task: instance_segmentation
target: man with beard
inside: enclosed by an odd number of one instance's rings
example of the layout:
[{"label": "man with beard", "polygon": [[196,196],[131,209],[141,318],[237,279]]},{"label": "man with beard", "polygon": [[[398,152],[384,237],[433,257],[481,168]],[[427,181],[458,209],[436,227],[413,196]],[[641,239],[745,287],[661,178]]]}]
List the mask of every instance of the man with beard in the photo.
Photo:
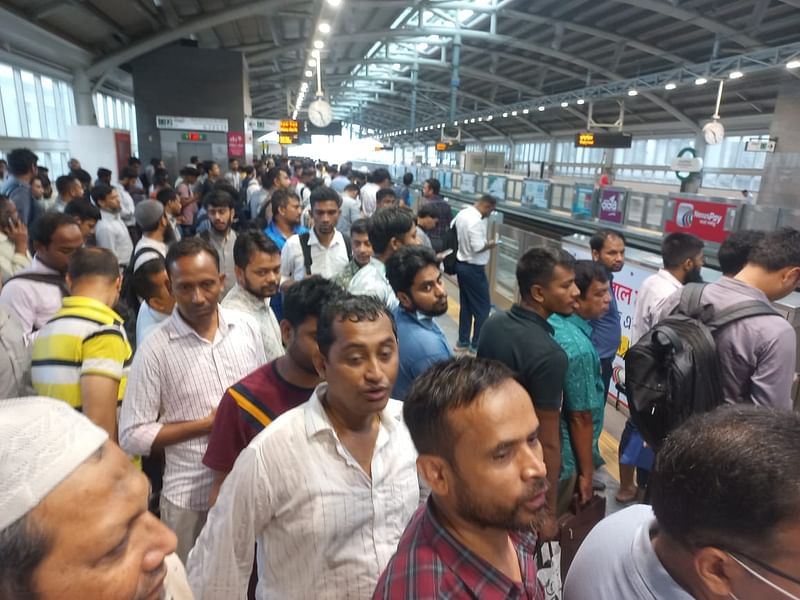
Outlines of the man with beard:
[{"label": "man with beard", "polygon": [[340,285],[344,290],[348,289],[349,283],[358,272],[362,268],[368,264],[373,255],[373,249],[369,239],[369,220],[364,218],[355,220],[350,227],[350,239],[352,258],[346,267],[335,277],[335,282]]},{"label": "man with beard", "polygon": [[233,251],[237,235],[232,226],[235,213],[235,200],[227,191],[215,189],[202,197],[211,227],[198,235],[210,243],[219,256],[220,270],[224,276],[223,287],[223,295],[232,289],[236,282],[235,265]]},{"label": "man with beard", "polygon": [[553,314],[569,315],[573,314],[580,291],[575,284],[574,258],[566,251],[543,248],[534,248],[525,253],[518,261],[516,274],[521,300],[508,311],[495,313],[486,322],[480,338],[477,353],[479,357],[498,360],[517,373],[518,380],[532,399],[539,425],[538,438],[541,442],[549,483],[547,518],[539,531],[544,538],[553,539],[557,533],[556,514],[558,484],[561,460],[560,417],[563,390],[568,363],[568,357],[553,337],[554,330],[547,320]]},{"label": "man with beard", "polygon": [[657,323],[662,302],[686,284],[702,281],[701,270],[704,263],[703,250],[704,242],[691,234],[676,232],[666,236],[662,243],[662,259],[664,267],[644,281],[638,293],[631,331],[631,345],[635,343]]},{"label": "man with beard", "polygon": [[241,452],[209,515],[208,522],[191,553],[188,569],[190,583],[197,600],[244,597],[249,579],[257,540],[260,576],[255,598],[323,599],[368,598],[394,550],[406,523],[419,505],[421,492],[415,466],[416,452],[402,417],[402,403],[390,398],[398,367],[397,344],[393,319],[386,306],[375,298],[346,296],[323,304],[317,326],[318,350],[313,353],[313,364],[323,383],[318,384],[308,401],[281,415]]},{"label": "man with beard", "polygon": [[258,230],[248,230],[237,236],[233,251],[237,283],[227,294],[222,302],[223,307],[244,312],[252,316],[258,324],[265,352],[266,359],[270,361],[284,354],[278,322],[270,306],[270,298],[279,293],[280,275],[280,251],[271,239]]},{"label": "man with beard", "polygon": [[523,598],[541,600],[545,597],[536,575],[536,529],[545,516],[547,481],[537,417],[529,396],[508,368],[494,361],[464,357],[435,365],[414,383],[404,403],[403,415],[419,455],[417,461],[418,471],[432,490],[429,499],[417,511],[401,537],[397,551],[378,582],[372,600],[451,598]]},{"label": "man with beard", "polygon": [[[700,273],[704,262],[703,253],[704,243],[698,238],[690,234],[676,232],[666,236],[662,243],[662,258],[664,267],[644,281],[637,297],[631,332],[631,346],[635,343],[657,323],[662,305],[674,293],[686,284],[703,281]],[[624,456],[637,456],[643,444],[640,436],[634,435],[637,429],[629,417],[620,440],[619,451],[620,487],[615,499],[622,504],[635,500],[640,490],[644,490],[647,486],[649,478],[649,469],[631,464],[623,464]],[[637,444],[640,448],[636,452],[631,444]]]},{"label": "man with beard", "polygon": [[397,380],[393,392],[393,397],[400,400],[404,399],[413,381],[435,363],[452,357],[452,352],[445,335],[433,318],[445,314],[448,309],[448,298],[438,261],[432,250],[421,246],[404,246],[386,261],[386,276],[399,301],[399,306],[394,309],[400,357],[400,363]]},{"label": "man with beard", "polygon": [[219,269],[219,259],[215,249],[196,235],[176,243],[169,249],[166,259],[167,271],[176,306],[169,318],[153,331],[137,351],[131,367],[119,422],[120,446],[131,454],[145,456],[164,450],[166,466],[160,502],[160,517],[178,536],[178,555],[184,560],[205,522],[212,476],[201,463],[219,401],[228,386],[266,362],[257,325],[250,316],[218,306],[224,278]]},{"label": "man with beard", "polygon": [[[214,472],[210,501],[213,506],[225,478],[232,469],[237,457],[256,435],[282,414],[307,400],[321,380],[313,364],[313,355],[317,348],[316,336],[318,319],[322,307],[339,297],[342,293],[333,282],[313,275],[292,287],[286,292],[287,306],[285,317],[281,322],[279,334],[286,347],[286,353],[257,369],[229,388],[220,402],[203,463]],[[238,240],[244,239],[244,233]]]},{"label": "man with beard", "polygon": [[133,246],[128,229],[121,217],[121,202],[118,190],[102,183],[92,188],[91,195],[93,200],[100,210],[101,218],[96,227],[95,235],[97,246],[109,249],[115,254],[121,268],[125,268],[130,260],[133,250]]}]

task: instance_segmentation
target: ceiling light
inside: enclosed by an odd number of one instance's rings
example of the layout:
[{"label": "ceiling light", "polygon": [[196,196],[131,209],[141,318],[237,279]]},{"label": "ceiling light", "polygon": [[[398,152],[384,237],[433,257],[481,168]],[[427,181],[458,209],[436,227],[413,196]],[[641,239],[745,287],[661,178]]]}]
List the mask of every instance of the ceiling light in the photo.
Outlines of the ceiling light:
[{"label": "ceiling light", "polygon": [[402,67],[400,63],[394,63],[392,66],[392,68],[396,70],[400,70]]},{"label": "ceiling light", "polygon": [[791,70],[792,69],[796,69],[800,67],[800,60],[796,59],[790,61],[786,64],[786,68]]},{"label": "ceiling light", "polygon": [[429,49],[429,45],[425,42],[421,42],[416,45],[416,49],[420,52],[425,52]]},{"label": "ceiling light", "polygon": [[568,102],[564,101],[559,105],[563,108],[565,108],[569,106]]},{"label": "ceiling light", "polygon": [[695,79],[695,85],[703,85],[707,83],[707,79],[704,77],[699,77]]},{"label": "ceiling light", "polygon": [[309,86],[308,82],[303,81],[301,85],[301,90],[305,91],[306,90],[307,90]]},{"label": "ceiling light", "polygon": [[505,118],[506,118],[510,115],[509,114],[508,112],[504,112],[503,114],[502,112],[502,117]]},{"label": "ceiling light", "polygon": [[321,40],[316,40],[313,42],[314,48],[319,50],[324,48],[324,42]]},{"label": "ceiling light", "polygon": [[731,79],[738,79],[743,77],[743,72],[736,70],[737,71],[732,71],[729,75],[730,80]]},{"label": "ceiling light", "polygon": [[538,105],[538,111],[541,112],[545,111],[545,107],[544,105],[540,105],[539,107]]},{"label": "ceiling light", "polygon": [[313,58],[308,60],[307,65],[312,68],[316,66],[317,63],[315,59],[314,60]]},{"label": "ceiling light", "polygon": [[341,0],[327,0],[328,4],[332,6],[337,7],[341,4]]},{"label": "ceiling light", "polygon": [[494,118],[493,115],[488,115],[486,118],[487,121],[491,121]]},{"label": "ceiling light", "polygon": [[676,89],[677,85],[673,82],[669,82],[664,85],[665,90],[672,90]]},{"label": "ceiling light", "polygon": [[457,120],[453,122],[454,126],[457,126],[458,125],[458,121]]},{"label": "ceiling light", "polygon": [[478,117],[478,122],[482,122],[483,121],[483,117]]},{"label": "ceiling light", "polygon": [[629,91],[628,89],[627,95],[631,97],[634,97],[638,95],[638,91],[635,89],[630,89]]},{"label": "ceiling light", "polygon": [[320,33],[326,34],[330,33],[331,29],[331,28],[330,24],[324,22],[319,24],[318,29]]},{"label": "ceiling light", "polygon": [[314,49],[313,51],[312,49],[311,55],[315,58],[319,58],[320,56],[320,54],[319,49]]},{"label": "ceiling light", "polygon": [[307,77],[312,77],[313,73],[311,70],[307,70],[304,72],[304,76]]},{"label": "ceiling light", "polygon": [[518,112],[516,111],[512,111],[511,114],[513,116],[517,116],[518,114]]},{"label": "ceiling light", "polygon": [[522,112],[526,115],[530,113],[529,109],[525,108]]},{"label": "ceiling light", "polygon": [[585,101],[583,98],[579,98],[576,102],[576,104],[581,105],[582,105],[586,102]]}]

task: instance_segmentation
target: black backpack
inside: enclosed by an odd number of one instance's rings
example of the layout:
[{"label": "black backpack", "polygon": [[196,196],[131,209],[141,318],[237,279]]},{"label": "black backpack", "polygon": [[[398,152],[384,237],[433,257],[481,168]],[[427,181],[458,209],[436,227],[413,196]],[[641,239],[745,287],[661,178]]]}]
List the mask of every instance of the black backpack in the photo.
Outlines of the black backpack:
[{"label": "black backpack", "polygon": [[625,377],[624,392],[627,396],[631,417],[646,442],[657,451],[667,434],[694,414],[709,412],[723,403],[722,379],[715,337],[723,328],[742,319],[764,315],[779,315],[774,309],[760,301],[755,300],[738,303],[716,313],[711,305],[702,303],[701,297],[706,284],[687,284],[683,289],[679,304],[668,317],[659,322],[629,349],[625,356]]},{"label": "black backpack", "polygon": [[[304,261],[304,265],[306,276],[311,276],[312,257],[309,243],[310,237],[310,232],[306,232],[298,235]],[[350,237],[342,233],[346,249],[348,260],[352,260],[352,256],[351,241]]]},{"label": "black backpack", "polygon": [[458,247],[458,234],[456,222],[454,221],[448,228],[445,235],[445,246],[444,251],[451,250],[451,252],[442,260],[444,272],[451,275],[456,274],[456,270]]}]

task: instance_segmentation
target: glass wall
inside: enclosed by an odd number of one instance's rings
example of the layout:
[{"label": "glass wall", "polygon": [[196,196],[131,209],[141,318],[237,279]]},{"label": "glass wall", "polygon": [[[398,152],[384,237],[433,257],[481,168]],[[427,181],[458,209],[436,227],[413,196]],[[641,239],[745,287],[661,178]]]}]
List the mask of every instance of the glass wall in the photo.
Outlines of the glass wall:
[{"label": "glass wall", "polygon": [[138,156],[138,135],[137,131],[135,107],[133,103],[127,100],[101,93],[96,93],[93,98],[94,106],[99,126],[131,131],[131,152],[132,156]]}]

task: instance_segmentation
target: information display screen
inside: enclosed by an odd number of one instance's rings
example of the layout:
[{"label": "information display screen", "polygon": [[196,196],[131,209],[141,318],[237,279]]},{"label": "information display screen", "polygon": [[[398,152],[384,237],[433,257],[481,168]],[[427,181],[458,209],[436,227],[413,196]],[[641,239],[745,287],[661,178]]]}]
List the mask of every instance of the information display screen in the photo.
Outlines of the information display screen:
[{"label": "information display screen", "polygon": [[630,148],[632,143],[632,134],[617,132],[579,132],[575,138],[575,147],[582,147],[613,148]]},{"label": "information display screen", "polygon": [[548,209],[550,204],[550,182],[545,180],[525,179],[523,182],[523,187],[521,201],[522,205],[534,208],[544,209]]}]

